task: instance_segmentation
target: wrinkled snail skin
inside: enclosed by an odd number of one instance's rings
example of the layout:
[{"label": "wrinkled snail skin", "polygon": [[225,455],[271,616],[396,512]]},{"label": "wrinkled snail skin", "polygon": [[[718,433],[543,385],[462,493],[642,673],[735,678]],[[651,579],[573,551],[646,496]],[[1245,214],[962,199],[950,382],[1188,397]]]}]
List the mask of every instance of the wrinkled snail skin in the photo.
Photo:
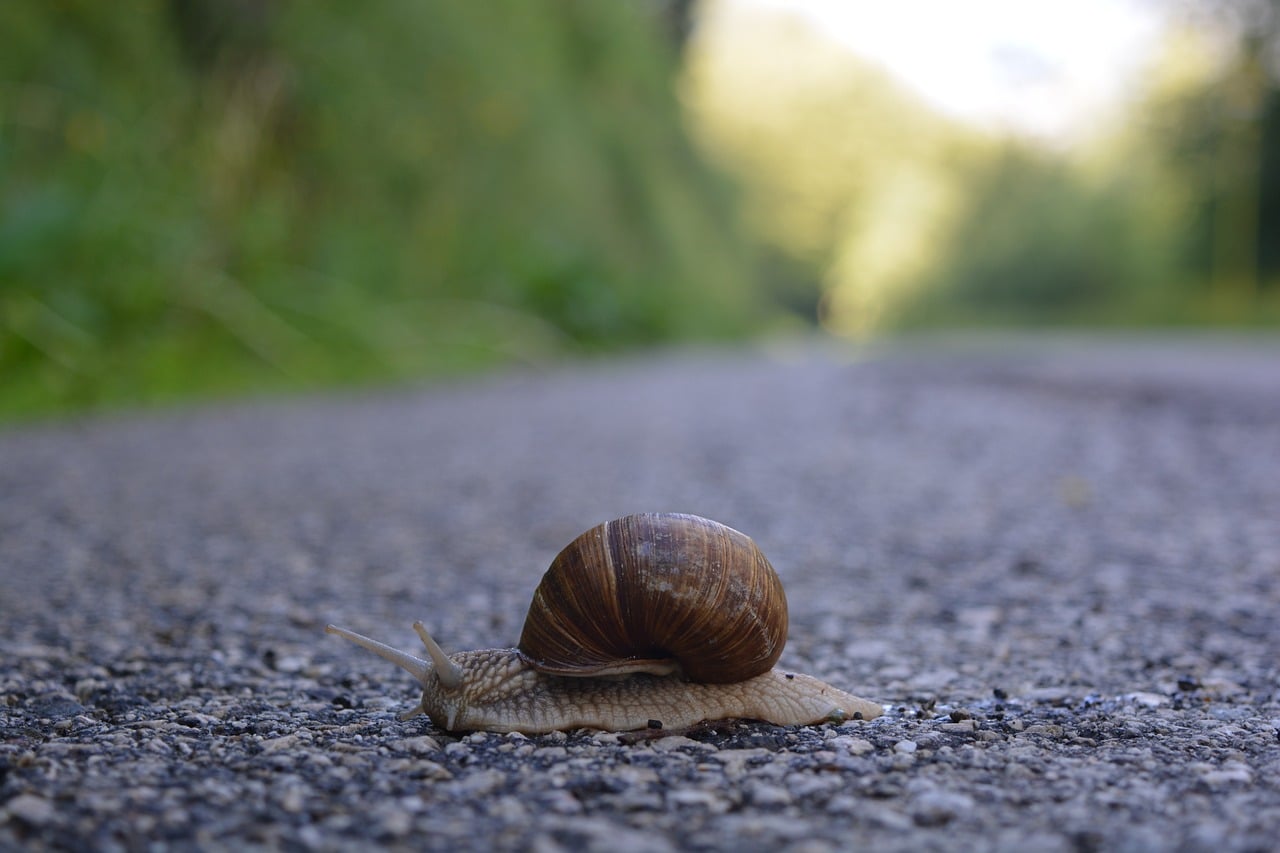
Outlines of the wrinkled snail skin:
[{"label": "wrinkled snail skin", "polygon": [[[714,684],[691,682],[675,676],[657,676],[641,673],[624,676],[578,678],[545,674],[533,669],[517,649],[497,649],[459,652],[449,658],[466,675],[461,685],[453,691],[443,687],[430,662],[418,661],[420,668],[410,670],[423,684],[422,702],[400,719],[424,713],[443,730],[538,733],[586,728],[620,732],[648,728],[656,721],[668,730],[686,728],[699,722],[738,718],[759,720],[777,725],[801,725],[875,718],[883,712],[880,705],[848,694],[813,677],[776,669],[742,682]],[[331,625],[326,629],[379,653],[380,643]]]},{"label": "wrinkled snail skin", "polygon": [[877,718],[883,708],[809,676],[774,669],[785,642],[788,624],[786,599],[775,571],[749,536],[697,516],[652,513],[628,516],[591,528],[559,553],[536,589],[518,648],[466,651],[447,656],[420,623],[413,624],[429,656],[427,661],[331,624],[325,631],[346,638],[409,671],[424,687],[421,703],[401,719],[423,712],[444,730],[537,733],[582,728],[624,732],[653,726],[679,730],[700,722],[734,718],[755,719],[783,726]]}]

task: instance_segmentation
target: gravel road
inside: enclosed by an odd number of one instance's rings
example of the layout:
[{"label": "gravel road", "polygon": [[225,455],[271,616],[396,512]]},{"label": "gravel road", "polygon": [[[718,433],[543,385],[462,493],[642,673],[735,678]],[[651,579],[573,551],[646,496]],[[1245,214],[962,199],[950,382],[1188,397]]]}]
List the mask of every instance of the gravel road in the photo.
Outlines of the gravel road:
[{"label": "gravel road", "polygon": [[[112,417],[0,431],[0,849],[353,849],[367,844],[414,849],[760,850],[1265,851],[1280,840],[1280,342],[1201,339],[1061,339],[1041,341],[664,353],[600,364],[521,371],[433,388]],[[778,568],[791,603],[791,632],[783,663],[886,705],[879,720],[796,729],[737,721],[639,742],[613,734],[447,735],[424,719],[396,720],[418,697],[410,676],[321,630],[331,621],[411,650],[418,617],[451,649],[514,645],[533,586],[558,549],[595,522],[644,509],[700,513],[751,534]]]}]

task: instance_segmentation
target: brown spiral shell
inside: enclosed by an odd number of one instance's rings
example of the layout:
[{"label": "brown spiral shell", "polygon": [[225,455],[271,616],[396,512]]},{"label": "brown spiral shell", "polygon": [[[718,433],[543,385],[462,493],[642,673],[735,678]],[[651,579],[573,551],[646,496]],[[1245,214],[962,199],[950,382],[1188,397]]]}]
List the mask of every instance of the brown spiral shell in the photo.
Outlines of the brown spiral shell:
[{"label": "brown spiral shell", "polygon": [[643,671],[668,673],[675,661],[688,679],[710,683],[743,681],[770,670],[781,654],[788,630],[787,604],[781,582],[768,560],[749,537],[717,522],[691,515],[647,513],[627,516],[590,528],[561,551],[546,572],[534,594],[518,648],[536,669],[553,674],[587,676]]}]

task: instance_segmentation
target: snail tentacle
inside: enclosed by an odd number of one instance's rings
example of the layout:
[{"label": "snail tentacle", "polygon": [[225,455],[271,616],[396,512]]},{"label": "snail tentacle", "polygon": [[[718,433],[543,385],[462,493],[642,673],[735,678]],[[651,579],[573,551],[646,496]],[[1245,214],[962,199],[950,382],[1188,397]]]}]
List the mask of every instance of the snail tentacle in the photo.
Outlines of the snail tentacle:
[{"label": "snail tentacle", "polygon": [[452,690],[457,688],[461,685],[463,678],[463,673],[460,667],[452,661],[430,635],[421,621],[414,621],[413,627],[423,644],[433,664],[441,685],[446,689]]},{"label": "snail tentacle", "polygon": [[360,634],[330,624],[325,627],[325,633],[340,636],[362,647],[399,666],[410,673],[425,687],[429,684],[429,680],[433,671],[431,663]]}]

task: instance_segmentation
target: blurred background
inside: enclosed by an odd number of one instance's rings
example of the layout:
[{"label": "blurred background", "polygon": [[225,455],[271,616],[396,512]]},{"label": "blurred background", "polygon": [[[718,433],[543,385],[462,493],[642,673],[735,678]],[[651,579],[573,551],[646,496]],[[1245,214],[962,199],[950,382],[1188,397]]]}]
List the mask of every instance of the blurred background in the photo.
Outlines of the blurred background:
[{"label": "blurred background", "polygon": [[1280,0],[1080,0],[1071,4],[929,0],[578,0],[494,5],[425,0],[363,4],[257,0],[10,0],[0,5],[0,412],[8,420],[176,401],[406,381],[681,342],[823,334],[855,339],[941,329],[1221,327],[1274,330],[1280,323]]}]

